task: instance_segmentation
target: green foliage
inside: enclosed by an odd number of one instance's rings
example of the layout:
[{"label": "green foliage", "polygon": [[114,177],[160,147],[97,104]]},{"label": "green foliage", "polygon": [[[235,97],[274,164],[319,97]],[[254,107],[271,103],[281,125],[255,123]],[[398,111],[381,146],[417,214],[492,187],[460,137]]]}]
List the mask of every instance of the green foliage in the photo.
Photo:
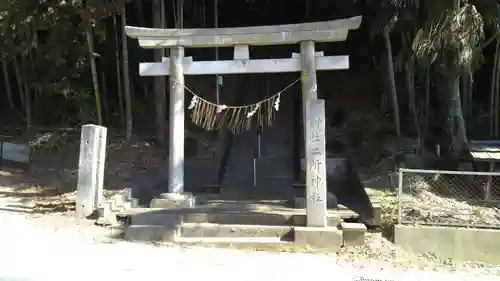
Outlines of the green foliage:
[{"label": "green foliage", "polygon": [[380,1],[368,0],[367,3],[371,10],[378,11],[369,19],[373,32],[377,33],[385,28],[389,28],[403,34],[403,44],[402,53],[398,54],[399,68],[403,68],[404,63],[414,54],[418,59],[423,60],[420,64],[424,66],[428,65],[428,61],[435,62],[439,60],[439,65],[444,67],[443,72],[473,73],[482,63],[482,53],[474,51],[485,41],[485,28],[493,29],[496,33],[500,26],[500,4],[495,0],[470,0],[466,1],[456,0],[444,0],[440,1],[428,0],[386,0]]},{"label": "green foliage", "polygon": [[[112,16],[123,7],[123,1],[87,0],[86,6],[79,0],[36,1],[28,0],[1,0],[0,5],[0,53],[7,62],[16,62],[19,66],[19,73],[23,81],[27,83],[33,92],[43,99],[48,96],[59,95],[67,99],[71,105],[74,100],[81,100],[81,106],[85,107],[91,85],[88,49],[85,34],[86,28],[90,23],[94,28],[95,41],[97,45],[106,39],[106,29],[103,22],[107,17]],[[73,112],[71,116],[77,118]]]}]

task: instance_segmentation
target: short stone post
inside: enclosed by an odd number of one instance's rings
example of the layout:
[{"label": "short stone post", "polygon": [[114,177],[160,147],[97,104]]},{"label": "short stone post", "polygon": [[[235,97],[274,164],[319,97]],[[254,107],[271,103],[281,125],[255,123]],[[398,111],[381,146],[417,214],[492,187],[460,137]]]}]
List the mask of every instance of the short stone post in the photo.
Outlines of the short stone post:
[{"label": "short stone post", "polygon": [[76,207],[76,211],[78,215],[86,217],[90,216],[96,211],[98,206],[103,200],[103,190],[104,174],[107,132],[107,128],[91,124],[82,126],[79,162]]}]

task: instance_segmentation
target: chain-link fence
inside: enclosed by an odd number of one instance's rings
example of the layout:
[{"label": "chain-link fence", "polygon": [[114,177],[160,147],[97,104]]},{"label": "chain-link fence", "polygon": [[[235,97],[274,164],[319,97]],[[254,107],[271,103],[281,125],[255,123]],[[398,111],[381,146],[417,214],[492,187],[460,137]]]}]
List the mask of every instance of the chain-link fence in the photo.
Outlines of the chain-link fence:
[{"label": "chain-link fence", "polygon": [[475,227],[500,228],[500,173],[492,172],[450,171],[427,170],[400,169],[398,184],[398,224],[421,224],[443,226]]}]

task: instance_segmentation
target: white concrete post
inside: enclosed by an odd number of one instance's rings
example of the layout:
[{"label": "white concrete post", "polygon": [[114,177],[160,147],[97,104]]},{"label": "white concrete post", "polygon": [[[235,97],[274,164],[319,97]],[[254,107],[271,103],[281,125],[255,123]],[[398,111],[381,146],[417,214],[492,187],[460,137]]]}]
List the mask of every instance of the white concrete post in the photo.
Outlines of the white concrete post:
[{"label": "white concrete post", "polygon": [[76,202],[76,211],[78,215],[86,217],[91,215],[96,210],[98,205],[103,202],[103,190],[104,174],[106,147],[107,128],[95,125],[82,125],[79,163],[77,193],[78,191]]},{"label": "white concrete post", "polygon": [[171,48],[169,61],[171,73],[170,76],[170,111],[169,134],[169,152],[168,189],[169,193],[183,193],[184,187],[184,157],[185,117],[184,73],[183,69],[184,51],[184,47],[177,47]]}]

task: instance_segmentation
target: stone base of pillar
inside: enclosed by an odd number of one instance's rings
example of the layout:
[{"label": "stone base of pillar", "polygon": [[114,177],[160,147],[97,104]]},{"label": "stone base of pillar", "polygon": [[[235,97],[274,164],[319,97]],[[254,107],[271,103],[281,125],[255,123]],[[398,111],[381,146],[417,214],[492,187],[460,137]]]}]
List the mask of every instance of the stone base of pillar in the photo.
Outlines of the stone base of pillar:
[{"label": "stone base of pillar", "polygon": [[151,201],[150,206],[152,208],[173,209],[176,208],[195,208],[195,196],[191,193],[162,193],[159,198],[155,198]]}]

